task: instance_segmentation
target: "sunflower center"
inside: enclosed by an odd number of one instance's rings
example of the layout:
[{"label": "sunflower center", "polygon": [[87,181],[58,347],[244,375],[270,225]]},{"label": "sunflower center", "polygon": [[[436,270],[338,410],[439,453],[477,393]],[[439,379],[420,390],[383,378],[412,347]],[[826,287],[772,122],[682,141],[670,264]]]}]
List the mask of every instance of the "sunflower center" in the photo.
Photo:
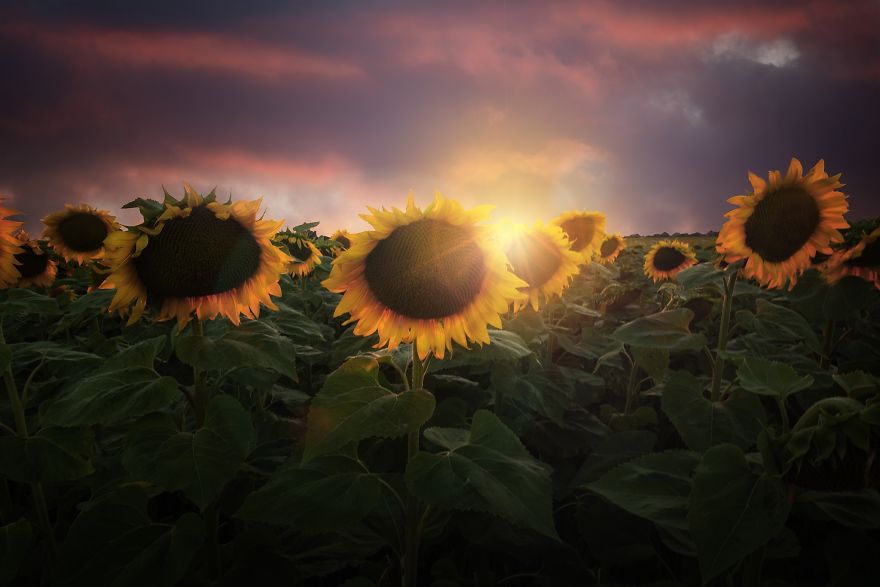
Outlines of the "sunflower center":
[{"label": "sunflower center", "polygon": [[607,257],[614,253],[617,249],[619,243],[616,238],[610,238],[605,240],[602,244],[600,248],[600,253],[601,257]]},{"label": "sunflower center", "polygon": [[479,296],[487,269],[483,252],[470,229],[434,219],[422,219],[395,229],[389,236],[378,243],[365,259],[364,275],[371,291],[381,304],[401,315],[416,319],[437,319],[455,314],[463,310]]},{"label": "sunflower center", "polygon": [[507,256],[515,274],[526,282],[532,287],[539,287],[545,284],[557,271],[561,263],[559,251],[555,248],[550,240],[540,235],[525,235],[521,238],[516,239],[506,251]]},{"label": "sunflower center", "polygon": [[656,252],[653,260],[653,264],[656,269],[662,271],[670,271],[676,269],[686,260],[686,256],[677,249],[673,247],[664,246],[659,248]]},{"label": "sunflower center", "polygon": [[350,248],[351,243],[349,238],[343,235],[338,235],[334,240],[339,243],[342,247],[342,248],[346,249]]},{"label": "sunflower center", "polygon": [[62,219],[58,225],[58,231],[66,247],[77,252],[89,252],[99,250],[103,245],[103,241],[108,235],[108,228],[104,221],[97,215],[89,213],[74,213]]},{"label": "sunflower center", "polygon": [[166,222],[158,236],[150,237],[148,246],[132,261],[150,296],[176,298],[197,297],[223,293],[241,286],[259,270],[261,262],[261,249],[259,244],[248,230],[232,217],[220,221],[206,206],[194,207],[188,217],[176,217]]},{"label": "sunflower center", "polygon": [[35,253],[29,246],[25,246],[23,252],[15,255],[15,259],[21,264],[16,267],[23,278],[31,278],[42,274],[47,268],[49,261],[48,255]]},{"label": "sunflower center", "polygon": [[848,260],[846,265],[858,267],[873,267],[880,266],[880,238],[867,244],[859,256],[853,259]]},{"label": "sunflower center", "polygon": [[789,259],[807,243],[820,223],[820,210],[814,198],[806,191],[798,187],[791,187],[767,194],[756,206],[752,214],[745,222],[746,245],[761,256],[764,260],[775,263]]},{"label": "sunflower center", "polygon": [[596,226],[594,220],[590,218],[572,218],[561,223],[561,227],[568,237],[570,242],[570,249],[576,251],[580,251],[586,248],[593,240],[596,230]]},{"label": "sunflower center", "polygon": [[311,257],[312,253],[311,248],[305,243],[301,241],[295,241],[288,244],[288,249],[294,258],[301,262],[307,261]]}]

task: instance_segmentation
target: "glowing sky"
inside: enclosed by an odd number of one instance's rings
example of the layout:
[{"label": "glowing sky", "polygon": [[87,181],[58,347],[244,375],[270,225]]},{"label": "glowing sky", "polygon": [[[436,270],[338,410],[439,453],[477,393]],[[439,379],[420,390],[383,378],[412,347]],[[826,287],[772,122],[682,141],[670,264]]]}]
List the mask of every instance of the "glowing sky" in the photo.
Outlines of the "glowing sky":
[{"label": "glowing sky", "polygon": [[425,204],[436,190],[469,204],[496,203],[495,218],[547,219],[570,207],[606,211],[610,230],[623,232],[702,231],[720,227],[728,197],[749,189],[745,172],[784,168],[793,154],[807,166],[824,157],[829,173],[842,172],[854,218],[880,214],[880,3],[872,0],[759,1],[475,2],[247,2],[144,2],[78,1],[31,2],[4,0],[0,7],[0,194],[9,195],[34,231],[40,217],[68,202],[87,202],[113,210],[136,196],[161,198],[162,186],[179,195],[186,180],[199,190],[250,198],[263,196],[270,217],[297,223],[319,219],[326,234],[338,227],[364,228],[357,216],[368,205],[404,205],[408,191]]}]

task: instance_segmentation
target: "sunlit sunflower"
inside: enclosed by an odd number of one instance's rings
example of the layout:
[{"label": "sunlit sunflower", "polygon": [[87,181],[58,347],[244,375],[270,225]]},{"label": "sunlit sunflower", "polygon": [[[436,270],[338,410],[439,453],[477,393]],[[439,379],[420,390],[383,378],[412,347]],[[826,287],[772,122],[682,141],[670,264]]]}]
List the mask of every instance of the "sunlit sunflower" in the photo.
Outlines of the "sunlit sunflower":
[{"label": "sunlit sunflower", "polygon": [[387,345],[391,350],[403,342],[415,341],[419,356],[424,359],[432,352],[440,359],[452,346],[452,340],[465,347],[471,340],[481,344],[490,342],[487,325],[501,326],[500,315],[508,311],[510,302],[527,298],[518,288],[529,285],[508,270],[503,250],[493,238],[490,228],[475,224],[488,216],[491,207],[483,206],[467,211],[457,202],[438,195],[425,210],[418,209],[410,196],[406,210],[369,208],[371,213],[360,216],[375,228],[354,236],[350,250],[344,252],[334,261],[330,276],[322,284],[331,291],[344,294],[334,315],[351,314],[346,323],[358,322],[353,332],[364,337],[378,331],[380,341],[376,348]]},{"label": "sunlit sunflower", "polygon": [[645,274],[655,282],[670,279],[683,270],[697,263],[696,255],[688,244],[677,240],[663,240],[654,245],[645,256],[644,269]]},{"label": "sunlit sunflower", "polygon": [[297,276],[302,277],[310,274],[321,261],[321,254],[319,250],[311,240],[300,235],[289,233],[279,233],[275,239],[285,245],[292,259],[286,271],[292,276]]},{"label": "sunlit sunflower", "polygon": [[351,247],[352,235],[347,229],[339,229],[331,235],[330,239],[339,243],[340,247],[334,247],[333,251],[337,255],[343,251],[347,250]]},{"label": "sunlit sunflower", "polygon": [[22,251],[15,256],[20,277],[16,284],[17,287],[24,288],[32,286],[41,287],[50,287],[54,284],[57,273],[57,265],[43,249],[38,241],[30,239],[29,234],[22,230],[16,236],[21,243]]},{"label": "sunlit sunflower", "polygon": [[832,284],[836,283],[846,276],[856,276],[873,283],[880,290],[880,227],[862,237],[860,241],[851,248],[835,251],[822,267],[822,273],[827,281]]},{"label": "sunlit sunflower", "polygon": [[45,224],[44,235],[51,247],[69,262],[74,260],[80,263],[93,259],[101,259],[104,253],[104,241],[111,232],[121,229],[115,218],[104,210],[98,210],[86,204],[81,204],[77,206],[67,205],[65,210],[50,214],[41,220]]},{"label": "sunlit sunflower", "polygon": [[10,220],[6,218],[19,213],[15,210],[4,207],[6,198],[0,196],[0,288],[6,288],[15,284],[21,275],[17,267],[16,255],[22,252],[21,241],[13,234],[22,227],[22,222]]},{"label": "sunlit sunflower", "polygon": [[256,219],[262,200],[218,203],[213,192],[203,197],[185,183],[185,196],[180,202],[167,195],[160,215],[130,230],[113,232],[106,240],[106,261],[112,271],[101,288],[117,290],[109,310],[130,313],[129,325],[138,320],[148,304],[157,309],[157,320],[176,319],[181,330],[190,320],[194,311],[199,320],[212,319],[221,314],[237,325],[242,315],[252,319],[259,315],[261,303],[270,308],[276,309],[269,296],[280,296],[279,279],[292,259],[270,240],[284,221]]},{"label": "sunlit sunflower", "polygon": [[612,264],[626,247],[626,242],[623,236],[619,234],[613,234],[606,237],[596,253],[596,260],[600,263],[608,265]]},{"label": "sunlit sunflower", "polygon": [[500,223],[495,226],[498,239],[515,275],[525,281],[529,286],[519,290],[528,295],[528,299],[514,302],[514,309],[519,310],[528,303],[537,311],[542,297],[546,300],[562,293],[579,270],[578,266],[582,261],[581,255],[569,249],[569,241],[559,226],[536,223],[530,227],[522,224]]},{"label": "sunlit sunflower", "polygon": [[589,263],[594,253],[598,251],[605,237],[605,227],[606,219],[604,214],[600,212],[575,211],[564,212],[552,222],[563,230],[570,242],[570,249],[582,255],[583,263]]},{"label": "sunlit sunflower", "polygon": [[849,226],[843,216],[849,208],[844,194],[836,190],[844,185],[839,180],[840,174],[828,177],[822,159],[804,176],[801,163],[793,157],[784,178],[779,171],[771,171],[767,182],[750,172],[749,177],[753,190],[751,194],[732,197],[727,201],[739,207],[724,214],[729,218],[720,231],[715,247],[729,264],[747,258],[742,274],[772,288],[781,288],[788,282],[792,287],[802,272],[810,266],[810,260],[818,252],[831,254],[830,242],[843,242],[843,238],[838,230]]}]

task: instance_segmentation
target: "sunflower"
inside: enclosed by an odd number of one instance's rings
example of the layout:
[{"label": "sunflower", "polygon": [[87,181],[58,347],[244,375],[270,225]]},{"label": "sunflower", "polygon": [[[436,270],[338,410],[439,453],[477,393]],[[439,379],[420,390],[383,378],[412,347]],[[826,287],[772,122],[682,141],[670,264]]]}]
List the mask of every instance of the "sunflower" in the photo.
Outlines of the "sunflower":
[{"label": "sunflower", "polygon": [[114,231],[119,230],[120,226],[108,211],[96,209],[86,204],[81,204],[77,206],[67,205],[65,210],[53,213],[42,219],[45,227],[43,236],[49,241],[51,247],[69,262],[74,260],[81,263],[91,259],[101,259],[104,253],[104,240]]},{"label": "sunflower", "polygon": [[41,287],[50,287],[54,284],[57,273],[57,265],[43,249],[38,241],[30,239],[28,232],[22,231],[15,235],[22,245],[22,251],[15,256],[20,277],[16,284],[17,287],[24,288],[32,286]]},{"label": "sunflower", "polygon": [[663,240],[654,245],[645,256],[644,269],[645,274],[655,282],[670,279],[683,270],[696,264],[696,255],[688,244],[677,240]]},{"label": "sunflower", "polygon": [[594,253],[599,250],[605,237],[605,225],[606,219],[604,214],[600,212],[574,211],[565,212],[551,223],[558,226],[564,231],[570,242],[570,249],[582,255],[582,263],[589,263]]},{"label": "sunflower", "polygon": [[554,225],[546,225],[538,221],[531,228],[521,224],[501,223],[495,227],[496,233],[513,271],[516,276],[524,280],[529,285],[519,290],[528,295],[528,299],[514,302],[514,309],[518,310],[525,306],[527,302],[537,311],[542,297],[546,300],[561,293],[579,271],[578,266],[582,261],[581,255],[569,249],[569,242],[562,229]]},{"label": "sunflower", "polygon": [[612,264],[626,247],[626,242],[623,236],[619,234],[613,234],[606,237],[596,253],[597,261],[603,264],[608,265]]},{"label": "sunflower", "polygon": [[321,261],[321,253],[314,243],[307,238],[301,235],[293,233],[280,233],[275,239],[285,245],[292,259],[288,266],[287,271],[291,276],[296,276],[303,277],[310,274]]},{"label": "sunflower", "polygon": [[106,259],[111,271],[101,288],[117,290],[108,310],[130,315],[128,324],[138,321],[148,303],[158,309],[157,320],[176,319],[180,330],[190,321],[193,311],[200,320],[224,316],[237,325],[241,314],[251,319],[259,316],[261,303],[272,309],[277,309],[269,296],[280,296],[279,278],[292,259],[272,243],[272,237],[284,221],[256,219],[262,200],[218,203],[213,192],[203,197],[185,183],[185,197],[179,201],[167,194],[161,212],[137,227],[112,233],[106,240]]},{"label": "sunflower", "polygon": [[822,267],[822,272],[826,280],[832,284],[836,283],[846,276],[856,276],[873,283],[880,290],[880,228],[876,228],[870,234],[863,236],[859,242],[852,247],[834,252],[830,258]]},{"label": "sunflower", "polygon": [[337,242],[340,246],[334,248],[335,253],[337,254],[350,248],[351,246],[352,235],[347,229],[339,229],[331,235],[330,239]]},{"label": "sunflower", "polygon": [[22,222],[8,220],[7,217],[18,214],[18,211],[4,207],[6,198],[0,196],[0,287],[5,288],[12,286],[19,280],[20,273],[17,267],[16,255],[22,252],[21,241],[12,234],[22,226]]},{"label": "sunflower", "polygon": [[843,216],[848,210],[847,197],[836,189],[844,186],[839,180],[840,174],[828,177],[822,159],[804,176],[801,163],[793,157],[785,176],[778,171],[771,171],[767,182],[750,172],[749,177],[753,190],[750,194],[732,197],[727,201],[739,207],[724,214],[730,219],[722,227],[717,240],[716,249],[729,264],[747,258],[742,274],[772,288],[781,288],[788,282],[793,287],[799,275],[810,266],[810,260],[818,253],[831,254],[830,242],[843,242],[843,238],[838,230],[849,226]]},{"label": "sunflower", "polygon": [[353,333],[366,336],[378,331],[380,341],[377,348],[387,345],[391,350],[403,342],[414,341],[420,358],[424,359],[432,352],[441,360],[446,350],[452,350],[452,341],[466,347],[469,340],[482,344],[490,342],[487,325],[501,326],[500,314],[507,312],[510,302],[528,297],[517,288],[529,286],[507,269],[507,261],[499,244],[491,238],[491,228],[476,225],[488,215],[491,207],[483,206],[467,211],[457,202],[438,195],[425,210],[418,209],[410,196],[405,210],[369,208],[371,213],[360,216],[373,226],[374,230],[361,233],[352,239],[351,247],[335,259],[330,276],[322,283],[331,292],[344,293],[334,315],[351,314],[346,323],[358,322]]}]

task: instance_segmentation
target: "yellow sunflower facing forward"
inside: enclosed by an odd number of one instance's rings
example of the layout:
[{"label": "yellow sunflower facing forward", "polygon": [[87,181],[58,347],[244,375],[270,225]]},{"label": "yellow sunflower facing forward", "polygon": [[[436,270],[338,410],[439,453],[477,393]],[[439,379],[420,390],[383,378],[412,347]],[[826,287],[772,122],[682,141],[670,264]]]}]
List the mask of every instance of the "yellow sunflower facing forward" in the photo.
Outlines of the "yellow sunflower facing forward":
[{"label": "yellow sunflower facing forward", "polygon": [[490,342],[487,325],[501,326],[500,314],[507,312],[510,302],[527,298],[518,288],[528,285],[508,270],[507,261],[499,244],[492,238],[491,229],[476,224],[487,217],[491,207],[483,206],[467,211],[460,204],[438,195],[425,210],[416,207],[411,197],[405,210],[370,209],[371,214],[361,215],[375,229],[356,235],[350,248],[335,259],[330,276],[322,283],[331,291],[344,294],[335,311],[336,316],[351,314],[346,323],[358,322],[353,333],[364,336],[377,332],[380,340],[377,347],[387,346],[393,349],[401,343],[414,341],[420,358],[424,359],[432,352],[439,358],[456,343],[466,347],[470,340],[481,344]]},{"label": "yellow sunflower facing forward", "polygon": [[645,274],[655,282],[671,279],[681,271],[696,264],[696,255],[688,244],[680,241],[672,240],[663,240],[654,245],[645,256],[644,269]]},{"label": "yellow sunflower facing forward", "polygon": [[17,266],[20,276],[16,284],[17,287],[24,288],[32,286],[41,287],[50,287],[54,284],[57,273],[57,265],[40,245],[38,241],[31,239],[26,231],[20,231],[17,236],[22,248],[21,252],[15,255]]},{"label": "yellow sunflower facing forward", "polygon": [[581,255],[569,249],[569,241],[559,226],[536,223],[530,227],[521,224],[501,223],[495,227],[500,242],[515,275],[525,281],[529,286],[519,289],[528,295],[528,299],[515,302],[514,306],[517,311],[528,303],[537,311],[542,298],[546,300],[562,293],[579,270],[578,266],[582,261]]},{"label": "yellow sunflower facing forward", "polygon": [[832,284],[836,283],[846,276],[854,276],[859,277],[874,284],[876,288],[880,290],[880,228],[877,228],[867,235],[863,236],[857,244],[847,249],[835,251],[822,267],[821,271],[826,280]]},{"label": "yellow sunflower facing forward", "polygon": [[574,211],[567,211],[555,219],[552,224],[559,226],[569,239],[571,250],[581,254],[584,263],[589,263],[594,253],[598,251],[605,237],[605,229],[606,217],[602,212]]},{"label": "yellow sunflower facing forward", "polygon": [[608,265],[612,264],[626,247],[626,242],[623,236],[619,234],[613,234],[606,237],[596,253],[596,257],[597,261],[603,264]]},{"label": "yellow sunflower facing forward", "polygon": [[279,234],[276,239],[286,247],[292,259],[288,266],[287,271],[291,276],[298,277],[308,276],[321,261],[321,254],[318,248],[309,239],[297,234],[288,232]]},{"label": "yellow sunflower facing forward", "polygon": [[114,231],[119,230],[120,226],[108,211],[96,209],[86,204],[81,204],[77,206],[67,205],[64,210],[50,214],[41,220],[45,224],[44,235],[52,248],[68,261],[75,261],[82,263],[88,260],[99,259],[103,256],[105,239]]},{"label": "yellow sunflower facing forward", "polygon": [[0,196],[0,288],[6,288],[15,284],[21,275],[17,267],[16,255],[22,252],[21,241],[13,234],[22,227],[22,222],[8,220],[8,217],[19,213],[4,206],[5,198]]},{"label": "yellow sunflower facing forward", "polygon": [[331,235],[330,239],[339,243],[340,247],[334,247],[334,253],[338,255],[340,253],[350,248],[351,247],[352,235],[347,229],[339,229]]},{"label": "yellow sunflower facing forward", "polygon": [[727,201],[739,207],[726,213],[728,219],[719,233],[716,248],[728,264],[747,258],[742,274],[772,288],[782,288],[788,282],[792,287],[802,272],[810,266],[810,260],[818,253],[831,254],[830,242],[843,242],[843,238],[838,230],[849,226],[843,215],[848,211],[847,196],[836,190],[844,185],[839,181],[840,175],[830,176],[825,172],[824,161],[820,160],[805,176],[800,162],[793,157],[785,176],[778,171],[770,172],[768,182],[750,172],[749,179],[753,189],[752,193],[733,197]]},{"label": "yellow sunflower facing forward", "polygon": [[106,260],[111,272],[102,287],[117,290],[109,310],[130,315],[128,324],[136,322],[149,304],[157,309],[157,320],[176,319],[181,330],[190,320],[193,312],[200,321],[221,315],[238,325],[241,315],[253,319],[260,314],[260,304],[276,310],[270,296],[280,296],[279,279],[292,259],[270,240],[284,221],[262,220],[257,218],[261,200],[218,203],[213,193],[203,197],[185,184],[185,197],[179,201],[167,194],[159,212],[150,214],[143,224],[126,231],[113,232],[106,240]]}]

